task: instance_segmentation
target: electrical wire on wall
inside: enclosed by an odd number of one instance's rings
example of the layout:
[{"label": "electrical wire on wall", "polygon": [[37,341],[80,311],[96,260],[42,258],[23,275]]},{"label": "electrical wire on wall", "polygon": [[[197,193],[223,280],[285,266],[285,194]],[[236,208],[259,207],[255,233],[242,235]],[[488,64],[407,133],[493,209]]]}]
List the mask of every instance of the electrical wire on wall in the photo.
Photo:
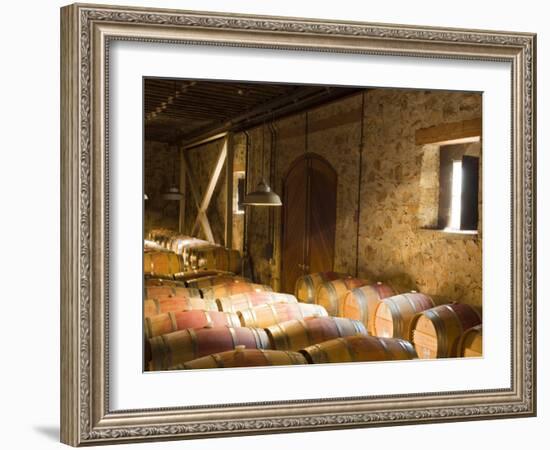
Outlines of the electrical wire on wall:
[{"label": "electrical wire on wall", "polygon": [[[272,287],[277,291],[280,287],[280,263],[276,262],[281,259],[275,255],[275,250],[277,226],[276,225],[278,217],[280,222],[280,211],[277,211],[272,208],[270,210],[270,237],[272,272],[275,276],[272,275]],[[270,149],[270,185],[275,189],[277,189],[277,170],[278,166],[277,153],[277,130],[272,116],[270,124],[271,135],[272,139]]]},{"label": "electrical wire on wall", "polygon": [[[250,278],[254,280],[252,265],[249,253],[248,227],[250,218],[249,216],[252,212],[252,208],[245,208],[245,211],[243,227],[243,247],[242,270],[243,276]],[[244,181],[245,189],[244,187],[245,195],[248,191],[249,181],[250,157],[250,135],[248,131],[244,129],[243,133],[245,136],[245,176]]]},{"label": "electrical wire on wall", "polygon": [[[305,210],[309,212],[310,208],[311,178],[310,179],[311,167],[311,161],[308,157],[309,147],[308,148],[309,140],[309,113],[306,109],[305,114],[304,147],[304,155],[306,159],[307,166],[306,173],[306,197]],[[305,234],[305,238],[303,244],[303,251],[302,249],[303,259],[302,269],[305,273],[309,273],[309,262],[310,254],[309,256],[310,243],[309,230]],[[305,223],[305,229],[310,230],[311,223],[310,214],[306,214]]]},{"label": "electrical wire on wall", "polygon": [[357,201],[356,222],[357,226],[356,235],[356,249],[355,272],[355,277],[358,277],[359,263],[359,244],[360,224],[361,202],[362,171],[363,162],[364,140],[364,128],[365,106],[365,90],[362,93],[361,115],[360,122],[360,129],[359,152],[359,166],[357,196]]},{"label": "electrical wire on wall", "polygon": [[[276,131],[272,120],[269,124],[270,137],[269,180],[270,186],[275,187],[275,171],[276,163],[275,165],[276,147]],[[266,248],[266,256],[269,259],[273,259],[274,248],[275,230],[275,210],[271,207],[268,212],[269,212],[268,225],[268,248]]]}]

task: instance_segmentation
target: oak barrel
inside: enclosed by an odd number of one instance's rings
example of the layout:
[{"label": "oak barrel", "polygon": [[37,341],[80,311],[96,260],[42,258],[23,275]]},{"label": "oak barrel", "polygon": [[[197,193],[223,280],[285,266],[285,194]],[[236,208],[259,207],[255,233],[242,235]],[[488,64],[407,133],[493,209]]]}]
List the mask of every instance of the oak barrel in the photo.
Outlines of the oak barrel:
[{"label": "oak barrel", "polygon": [[315,296],[314,303],[323,306],[327,311],[329,315],[335,316],[339,314],[338,306],[349,290],[369,284],[365,280],[349,277],[346,278],[323,282],[318,287]]},{"label": "oak barrel", "polygon": [[312,345],[340,337],[358,335],[358,334],[369,335],[363,323],[359,321],[350,319],[334,317],[309,317],[299,320],[292,320],[276,324],[266,328],[266,332],[270,340],[271,347],[278,350],[299,350]]},{"label": "oak barrel", "polygon": [[217,306],[214,300],[210,299],[205,299],[194,297],[189,298],[187,297],[163,297],[165,298],[153,299],[145,299],[143,303],[144,316],[145,318],[165,313],[171,312],[195,310],[217,311]]},{"label": "oak barrel", "polygon": [[150,370],[163,370],[205,356],[226,351],[232,350],[241,345],[250,348],[269,349],[269,341],[264,330],[253,328],[216,327],[216,328],[187,329],[151,338],[149,344],[151,353]]},{"label": "oak barrel", "polygon": [[203,240],[189,236],[183,235],[178,234],[171,237],[169,243],[169,248],[174,252],[181,255],[186,255],[186,252],[193,248],[206,247],[210,247],[214,245],[208,241]]},{"label": "oak barrel", "polygon": [[201,297],[201,293],[199,289],[181,287],[177,286],[171,286],[164,285],[160,286],[145,286],[145,298],[148,299],[156,298],[175,297]]},{"label": "oak barrel", "polygon": [[315,295],[317,289],[320,284],[324,282],[349,277],[349,275],[344,274],[331,271],[319,272],[302,276],[297,279],[295,287],[295,297],[301,302],[310,303],[314,303]]},{"label": "oak barrel", "polygon": [[292,365],[301,365],[308,364],[304,356],[297,352],[257,349],[240,349],[219,353],[196,359],[180,365],[172,367],[172,369],[197,369],[220,368],[249,367]]},{"label": "oak barrel", "polygon": [[226,272],[214,270],[204,270],[190,269],[187,266],[185,271],[175,274],[173,278],[177,281],[185,283],[196,281],[204,278],[225,275],[233,276],[234,274],[230,272]]},{"label": "oak barrel", "polygon": [[242,326],[265,328],[278,323],[296,319],[302,319],[306,317],[319,317],[328,316],[327,312],[322,306],[318,305],[303,303],[288,304],[282,303],[276,303],[257,306],[253,308],[242,310],[237,312]]},{"label": "oak barrel", "polygon": [[159,251],[170,251],[165,249],[165,248],[154,241],[150,240],[144,240],[144,242],[143,246],[144,252]]},{"label": "oak barrel", "polygon": [[311,364],[355,362],[362,361],[408,360],[416,358],[416,353],[411,343],[403,339],[385,338],[357,335],[353,336],[343,337],[310,346],[300,351]]},{"label": "oak barrel", "polygon": [[374,312],[373,329],[372,335],[383,337],[387,337],[402,338],[410,340],[411,332],[410,327],[413,317],[418,313],[434,307],[434,302],[430,297],[424,294],[411,292],[394,296],[384,299],[379,303]]},{"label": "oak barrel", "polygon": [[481,317],[477,310],[472,306],[465,304],[454,303],[452,304],[440,305],[415,315],[411,323],[412,336],[412,340],[419,357],[424,359],[452,357],[456,355],[458,342],[462,334],[468,329],[481,324]]},{"label": "oak barrel", "polygon": [[177,232],[176,231],[165,228],[154,228],[149,231],[148,235],[148,239],[151,240],[155,241],[161,238],[168,237],[170,237],[177,234]]},{"label": "oak barrel", "polygon": [[225,297],[241,293],[250,292],[272,291],[272,288],[269,286],[259,284],[244,282],[240,282],[236,283],[229,283],[216,285],[209,287],[201,289],[202,294],[204,298],[211,298],[213,299],[221,297]]},{"label": "oak barrel", "polygon": [[170,252],[160,252],[154,251],[152,252],[145,252],[143,262],[144,274],[152,276],[163,277],[171,277],[175,274],[184,271],[183,259],[177,254]]},{"label": "oak barrel", "polygon": [[482,343],[482,325],[478,325],[465,331],[461,337],[458,344],[457,356],[462,357],[479,357],[483,356]]},{"label": "oak barrel", "polygon": [[222,275],[215,275],[198,278],[193,279],[186,281],[186,285],[190,287],[202,289],[222,284],[241,283],[250,283],[251,281],[246,278],[234,275],[228,274]]},{"label": "oak barrel", "polygon": [[170,312],[157,315],[151,316],[145,318],[145,334],[148,339],[157,336],[188,328],[208,328],[224,326],[236,327],[240,327],[240,322],[236,314],[216,311],[194,310],[182,311]]},{"label": "oak barrel", "polygon": [[239,273],[241,270],[241,258],[239,250],[229,249],[219,246],[213,246],[209,247],[190,248],[189,252],[189,262],[192,267],[196,267],[200,269],[214,269],[227,271],[235,273]]},{"label": "oak barrel", "polygon": [[177,281],[173,279],[157,278],[150,278],[146,277],[144,283],[146,287],[160,286],[179,287],[186,287],[185,283],[182,281]]},{"label": "oak barrel", "polygon": [[164,248],[168,248],[170,239],[178,234],[176,231],[163,228],[149,230],[148,239],[160,245]]},{"label": "oak barrel", "polygon": [[373,334],[374,316],[374,311],[382,299],[395,295],[394,290],[387,285],[380,282],[352,289],[345,294],[339,306],[339,316],[356,320],[361,320],[367,328],[370,334]]},{"label": "oak barrel", "polygon": [[217,298],[216,302],[220,311],[233,312],[235,313],[242,310],[252,308],[263,304],[280,303],[297,303],[297,299],[293,295],[281,293],[265,291],[259,292],[247,292],[224,297]]}]

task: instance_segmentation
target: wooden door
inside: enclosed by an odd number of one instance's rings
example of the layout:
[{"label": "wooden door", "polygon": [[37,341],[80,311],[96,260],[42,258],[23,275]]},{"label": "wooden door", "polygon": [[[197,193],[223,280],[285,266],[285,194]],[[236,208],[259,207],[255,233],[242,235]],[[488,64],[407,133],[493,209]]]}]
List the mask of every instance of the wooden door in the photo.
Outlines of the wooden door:
[{"label": "wooden door", "polygon": [[305,274],[332,270],[334,262],[334,248],[336,221],[336,200],[337,178],[336,173],[330,164],[320,156],[309,153],[300,157],[293,162],[283,181],[283,224],[281,278],[281,288],[283,292],[293,293],[297,278]]}]

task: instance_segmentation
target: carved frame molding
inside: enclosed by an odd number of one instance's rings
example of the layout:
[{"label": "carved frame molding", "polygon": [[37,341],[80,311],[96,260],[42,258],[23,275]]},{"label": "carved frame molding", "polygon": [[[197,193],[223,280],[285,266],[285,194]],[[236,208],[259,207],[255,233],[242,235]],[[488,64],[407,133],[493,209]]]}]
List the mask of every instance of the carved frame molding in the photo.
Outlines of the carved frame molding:
[{"label": "carved frame molding", "polygon": [[[331,21],[75,4],[61,9],[62,105],[61,125],[62,207],[61,289],[62,293],[61,430],[62,441],[73,446],[134,441],[222,436],[465,420],[528,416],[536,415],[535,256],[535,138],[536,35],[532,34]],[[510,389],[313,400],[132,411],[110,411],[108,395],[108,274],[107,259],[109,245],[106,231],[108,227],[108,112],[105,107],[107,100],[109,44],[112,40],[127,40],[248,47],[459,59],[507,61],[512,65],[512,248],[512,385]]]}]

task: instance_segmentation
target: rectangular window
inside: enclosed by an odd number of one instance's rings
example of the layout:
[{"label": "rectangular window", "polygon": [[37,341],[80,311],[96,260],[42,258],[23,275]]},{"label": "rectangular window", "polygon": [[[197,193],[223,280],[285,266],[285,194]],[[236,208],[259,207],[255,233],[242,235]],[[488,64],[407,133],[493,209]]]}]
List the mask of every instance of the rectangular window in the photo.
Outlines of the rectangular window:
[{"label": "rectangular window", "polygon": [[450,232],[477,231],[478,225],[478,201],[479,179],[479,154],[476,147],[466,144],[455,144],[440,147],[440,155],[439,192],[438,228]]},{"label": "rectangular window", "polygon": [[451,204],[449,227],[452,230],[460,230],[461,226],[461,214],[462,174],[462,160],[455,160],[452,164],[452,181]]}]

